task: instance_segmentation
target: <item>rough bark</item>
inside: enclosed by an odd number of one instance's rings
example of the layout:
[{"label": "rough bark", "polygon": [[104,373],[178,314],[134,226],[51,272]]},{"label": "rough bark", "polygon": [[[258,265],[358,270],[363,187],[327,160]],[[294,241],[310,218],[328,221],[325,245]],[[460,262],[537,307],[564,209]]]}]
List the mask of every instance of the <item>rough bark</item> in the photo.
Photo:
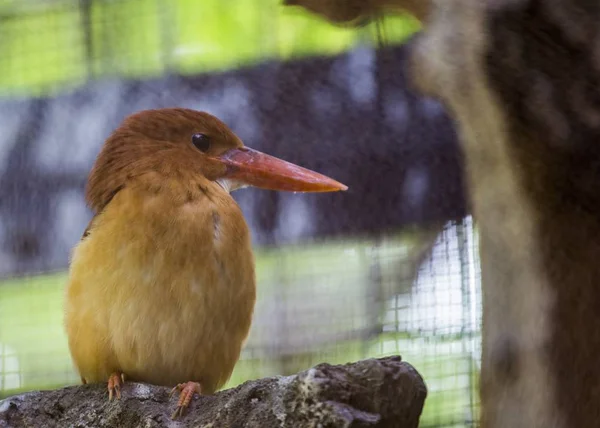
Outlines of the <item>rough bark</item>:
[{"label": "rough bark", "polygon": [[596,362],[600,351],[600,286],[600,143],[600,95],[598,83],[600,68],[600,4],[581,0],[436,0],[416,51],[414,76],[422,88],[445,101],[459,125],[468,174],[470,198],[479,227],[483,286],[482,427],[596,427],[600,418],[600,365]]},{"label": "rough bark", "polygon": [[120,400],[108,402],[105,385],[88,385],[64,388],[56,391],[34,392],[8,398],[0,402],[0,427],[130,427],[167,427],[171,426],[210,427],[258,427],[262,428],[279,427],[374,427],[417,428],[427,391],[422,378],[412,366],[395,356],[381,359],[370,359],[350,364],[335,366],[321,364],[293,376],[268,378],[247,382],[235,388],[223,391],[211,396],[196,397],[184,418],[177,423],[170,420],[176,399],[169,399],[169,389],[138,383],[126,383]]}]

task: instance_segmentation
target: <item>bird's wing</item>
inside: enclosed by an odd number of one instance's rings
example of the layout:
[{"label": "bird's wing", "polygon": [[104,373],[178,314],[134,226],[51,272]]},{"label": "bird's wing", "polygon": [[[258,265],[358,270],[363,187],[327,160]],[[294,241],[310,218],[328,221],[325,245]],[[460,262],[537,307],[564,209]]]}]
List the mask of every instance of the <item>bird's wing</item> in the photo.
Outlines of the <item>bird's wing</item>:
[{"label": "bird's wing", "polygon": [[92,225],[97,216],[101,214],[101,213],[112,200],[117,193],[124,188],[122,187],[124,186],[119,186],[110,196],[110,197],[98,212],[96,212],[88,224],[82,236],[81,240],[85,239],[91,232]]},{"label": "bird's wing", "polygon": [[81,240],[85,239],[90,233],[92,225],[94,221],[97,216],[97,214],[95,214],[90,221],[87,226],[82,235]]}]

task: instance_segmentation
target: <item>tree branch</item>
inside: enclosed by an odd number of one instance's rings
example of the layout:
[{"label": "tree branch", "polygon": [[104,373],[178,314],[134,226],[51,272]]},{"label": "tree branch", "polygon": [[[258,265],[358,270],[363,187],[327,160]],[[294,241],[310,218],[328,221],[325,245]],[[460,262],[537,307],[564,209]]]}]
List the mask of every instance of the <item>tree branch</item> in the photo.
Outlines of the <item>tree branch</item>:
[{"label": "tree branch", "polygon": [[[201,427],[295,427],[350,427],[417,428],[427,391],[422,379],[414,368],[397,357],[370,359],[350,364],[334,366],[322,364],[293,376],[268,378],[247,382],[235,388],[223,391],[211,396],[203,396],[192,401],[190,411],[177,426]],[[117,427],[142,428],[174,426],[170,418],[176,399],[169,399],[169,389],[138,383],[126,383],[120,400],[108,402],[105,385],[88,385],[64,388],[56,391],[34,392],[8,398],[0,402],[0,427],[87,427],[104,428]]]}]

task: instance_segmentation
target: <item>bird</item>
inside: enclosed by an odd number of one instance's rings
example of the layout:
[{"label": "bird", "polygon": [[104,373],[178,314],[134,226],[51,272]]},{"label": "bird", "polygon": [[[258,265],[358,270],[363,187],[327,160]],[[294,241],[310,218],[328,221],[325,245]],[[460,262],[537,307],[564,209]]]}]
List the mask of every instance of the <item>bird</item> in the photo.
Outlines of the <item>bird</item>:
[{"label": "bird", "polygon": [[72,250],[65,290],[64,323],[71,359],[83,383],[107,383],[108,400],[121,399],[121,390],[126,381],[135,381],[173,388],[170,393],[180,392],[173,418],[181,417],[196,394],[213,394],[227,382],[237,362],[250,329],[256,297],[255,265],[249,230],[240,208],[230,194],[234,190],[251,186],[268,190],[299,192],[330,192],[347,190],[347,186],[328,177],[250,148],[223,122],[210,113],[182,108],[161,108],[141,111],[127,116],[105,141],[88,176],[84,198],[94,214],[81,239]]}]

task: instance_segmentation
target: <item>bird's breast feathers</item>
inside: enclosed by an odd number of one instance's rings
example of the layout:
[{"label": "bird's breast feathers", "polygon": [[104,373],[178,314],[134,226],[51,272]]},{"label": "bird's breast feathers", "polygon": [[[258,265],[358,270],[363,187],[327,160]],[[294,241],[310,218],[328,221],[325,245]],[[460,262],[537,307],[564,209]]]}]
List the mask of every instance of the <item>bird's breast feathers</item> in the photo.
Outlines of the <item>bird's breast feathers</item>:
[{"label": "bird's breast feathers", "polygon": [[[225,381],[238,358],[241,345],[248,333],[255,299],[255,274],[248,230],[238,206],[228,195],[211,197],[174,205],[159,194],[151,196],[126,189],[118,193],[104,211],[94,219],[89,235],[82,240],[73,252],[66,301],[66,322],[73,359],[84,377],[101,377],[112,370],[121,369],[131,377],[158,384],[170,384],[200,377],[208,378],[205,382],[217,387]],[[92,358],[91,352],[101,356]]]}]

